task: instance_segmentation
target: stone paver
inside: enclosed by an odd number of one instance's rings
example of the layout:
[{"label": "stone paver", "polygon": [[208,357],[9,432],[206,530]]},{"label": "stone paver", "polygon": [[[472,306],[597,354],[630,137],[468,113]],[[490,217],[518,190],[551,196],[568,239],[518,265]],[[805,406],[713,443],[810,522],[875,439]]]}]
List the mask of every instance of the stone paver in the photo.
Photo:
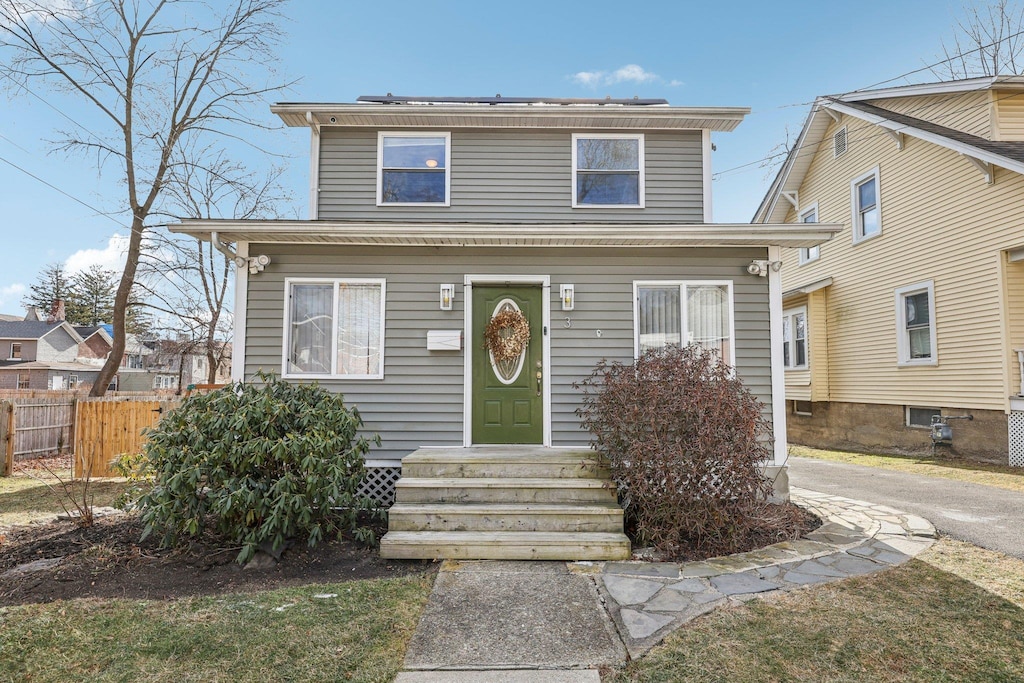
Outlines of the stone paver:
[{"label": "stone paver", "polygon": [[431,598],[406,654],[406,671],[399,675],[397,683],[528,681],[540,683],[598,681],[596,667],[638,657],[680,626],[723,604],[740,603],[814,585],[877,572],[907,561],[932,545],[936,533],[929,521],[887,507],[794,488],[792,499],[821,517],[823,525],[805,539],[780,543],[752,552],[690,563],[612,562],[444,562]]},{"label": "stone paver", "polygon": [[[621,562],[609,563],[596,575],[609,612],[630,655],[636,658],[681,625],[725,602],[744,602],[780,592],[877,572],[906,561],[929,547],[935,536],[934,527],[921,517],[906,514],[889,507],[798,489],[793,491],[793,500],[823,518],[823,525],[804,539],[779,543],[758,551],[679,565]],[[680,577],[678,581],[670,581],[668,577]]]}]

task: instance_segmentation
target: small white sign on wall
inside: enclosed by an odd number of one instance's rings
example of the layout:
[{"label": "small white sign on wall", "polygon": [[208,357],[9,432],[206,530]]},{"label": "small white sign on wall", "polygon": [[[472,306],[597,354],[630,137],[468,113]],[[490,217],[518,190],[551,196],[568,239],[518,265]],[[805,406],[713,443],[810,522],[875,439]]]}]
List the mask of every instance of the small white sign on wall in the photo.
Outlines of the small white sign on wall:
[{"label": "small white sign on wall", "polygon": [[427,333],[427,350],[436,351],[460,351],[462,347],[462,330],[429,330]]}]

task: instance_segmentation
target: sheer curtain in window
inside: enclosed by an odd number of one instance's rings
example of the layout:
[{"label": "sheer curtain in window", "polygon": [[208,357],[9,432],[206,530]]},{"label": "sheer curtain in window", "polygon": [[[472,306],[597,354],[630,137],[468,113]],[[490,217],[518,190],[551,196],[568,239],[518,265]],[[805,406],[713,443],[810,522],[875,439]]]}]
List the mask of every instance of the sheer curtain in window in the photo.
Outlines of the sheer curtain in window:
[{"label": "sheer curtain in window", "polygon": [[667,345],[681,345],[681,310],[680,289],[677,285],[668,287],[638,287],[638,333],[639,354],[654,348],[661,348]]},{"label": "sheer curtain in window", "polygon": [[332,374],[331,362],[333,286],[329,284],[295,284],[291,290],[291,307],[289,363],[288,373]]},{"label": "sheer curtain in window", "polygon": [[339,285],[338,310],[338,374],[367,375],[380,375],[380,340],[381,288],[379,284],[349,284],[343,283]]},{"label": "sheer curtain in window", "polygon": [[695,343],[718,353],[721,358],[727,362],[731,361],[729,319],[729,300],[727,287],[714,285],[686,286],[688,343]]}]

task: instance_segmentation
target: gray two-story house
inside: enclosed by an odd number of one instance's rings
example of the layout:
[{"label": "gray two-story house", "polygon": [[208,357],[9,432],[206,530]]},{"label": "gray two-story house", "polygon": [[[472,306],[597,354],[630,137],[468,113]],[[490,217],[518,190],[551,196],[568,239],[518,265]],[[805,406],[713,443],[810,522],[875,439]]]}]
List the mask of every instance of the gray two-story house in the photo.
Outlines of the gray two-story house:
[{"label": "gray two-story house", "polygon": [[[572,387],[602,359],[629,362],[646,348],[675,343],[697,343],[720,352],[764,405],[775,426],[775,468],[786,460],[781,328],[780,248],[812,246],[828,239],[838,227],[824,224],[713,224],[711,175],[712,133],[734,130],[749,109],[673,107],[661,100],[561,100],[526,98],[410,98],[364,97],[351,104],[284,103],[271,107],[286,125],[310,130],[310,220],[187,220],[173,229],[208,240],[238,254],[233,377],[245,380],[261,369],[297,381],[318,381],[358,405],[368,431],[381,434],[382,444],[369,461],[371,487],[388,494],[401,471],[402,457],[425,447],[464,447],[467,457],[486,444],[527,444],[543,447],[585,447],[589,440],[575,413],[581,395]],[[503,310],[527,322],[529,340],[518,357],[500,362],[484,344],[487,325]]]}]

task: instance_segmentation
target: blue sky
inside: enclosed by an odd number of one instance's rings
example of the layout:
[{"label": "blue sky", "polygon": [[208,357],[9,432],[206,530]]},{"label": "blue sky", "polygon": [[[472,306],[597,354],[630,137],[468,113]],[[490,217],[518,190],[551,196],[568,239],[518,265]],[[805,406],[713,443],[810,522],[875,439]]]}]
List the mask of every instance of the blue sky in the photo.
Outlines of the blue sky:
[{"label": "blue sky", "polygon": [[[716,222],[747,222],[770,184],[770,171],[755,163],[799,130],[814,96],[863,88],[920,68],[939,59],[942,38],[951,39],[954,24],[963,14],[962,2],[942,0],[862,0],[856,4],[815,1],[731,2],[533,2],[316,2],[292,0],[278,71],[301,81],[279,101],[350,102],[362,94],[483,96],[620,97],[664,98],[677,106],[749,106],[753,111],[734,133],[714,134],[714,214]],[[68,122],[50,106],[30,96],[12,97],[5,91],[0,116],[0,159],[0,233],[0,313],[20,314],[22,294],[45,264],[64,261],[72,270],[96,263],[119,268],[119,225],[10,166],[11,162],[93,207],[110,212],[123,194],[114,165],[98,172],[94,159],[66,156],[48,144]],[[283,128],[254,138],[260,145],[287,156],[285,182],[295,197],[289,216],[307,217],[309,131]],[[84,127],[103,126],[84,103],[35,86],[33,90]],[[249,149],[240,159],[253,168],[269,165],[272,160]],[[276,122],[265,106],[257,111],[268,125]],[[935,80],[927,74],[916,74],[912,82]]]}]

